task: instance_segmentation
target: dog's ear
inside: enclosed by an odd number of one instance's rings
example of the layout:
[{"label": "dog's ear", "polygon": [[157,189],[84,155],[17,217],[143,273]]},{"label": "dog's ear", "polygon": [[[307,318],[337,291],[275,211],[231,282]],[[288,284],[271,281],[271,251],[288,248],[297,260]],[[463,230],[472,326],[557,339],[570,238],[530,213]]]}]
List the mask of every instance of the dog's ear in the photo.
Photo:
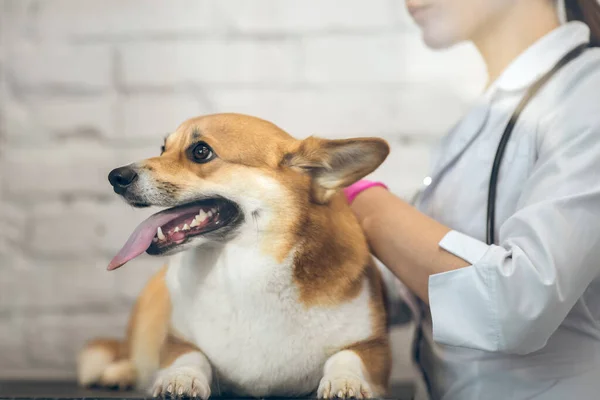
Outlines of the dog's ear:
[{"label": "dog's ear", "polygon": [[357,181],[372,172],[381,165],[388,155],[390,150],[386,141],[378,138],[362,138],[338,140],[328,140],[314,137],[310,137],[299,142],[298,146],[284,157],[284,164],[289,167],[311,176],[312,180],[312,192],[313,200],[321,204],[327,203],[335,192]]}]

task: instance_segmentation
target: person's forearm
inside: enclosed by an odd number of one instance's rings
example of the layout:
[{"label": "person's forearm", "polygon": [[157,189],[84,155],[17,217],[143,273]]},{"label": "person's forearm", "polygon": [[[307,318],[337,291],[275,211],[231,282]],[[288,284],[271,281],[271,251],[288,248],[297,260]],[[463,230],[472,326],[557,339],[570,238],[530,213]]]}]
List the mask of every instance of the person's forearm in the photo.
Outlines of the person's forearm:
[{"label": "person's forearm", "polygon": [[373,254],[393,272],[404,284],[425,302],[428,303],[428,281],[430,275],[469,266],[467,262],[440,248],[438,244],[450,229],[422,213],[385,189],[378,187],[374,187],[361,193],[353,200],[352,207],[365,233]]}]

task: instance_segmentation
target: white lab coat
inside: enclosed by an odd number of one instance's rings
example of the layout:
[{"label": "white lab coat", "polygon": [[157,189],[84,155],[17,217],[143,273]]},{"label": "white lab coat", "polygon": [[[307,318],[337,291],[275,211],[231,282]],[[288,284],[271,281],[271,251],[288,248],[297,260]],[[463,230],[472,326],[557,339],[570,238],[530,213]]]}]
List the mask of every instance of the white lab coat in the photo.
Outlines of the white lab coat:
[{"label": "white lab coat", "polygon": [[468,267],[431,276],[429,280],[429,308],[425,308],[420,322],[424,337],[418,344],[420,365],[431,385],[433,400],[583,399],[600,398],[600,49],[590,49],[563,68],[527,106],[516,126],[506,150],[499,176],[496,212],[497,245],[485,245],[486,202],[490,171],[498,143],[508,119],[527,88],[570,50],[589,39],[589,29],[582,23],[571,21],[545,36],[516,59],[440,143],[435,154],[429,180],[415,204],[420,210],[453,229],[440,243],[441,247],[471,263]]}]

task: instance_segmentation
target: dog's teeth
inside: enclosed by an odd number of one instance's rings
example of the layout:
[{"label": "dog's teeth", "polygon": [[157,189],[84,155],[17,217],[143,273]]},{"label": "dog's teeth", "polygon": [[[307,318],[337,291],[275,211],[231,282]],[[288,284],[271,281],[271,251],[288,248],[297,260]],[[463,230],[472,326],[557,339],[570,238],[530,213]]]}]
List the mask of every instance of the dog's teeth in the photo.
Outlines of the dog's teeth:
[{"label": "dog's teeth", "polygon": [[173,232],[179,232],[180,231],[179,227],[176,227]]},{"label": "dog's teeth", "polygon": [[157,236],[159,240],[165,240],[165,236],[162,231],[161,227],[158,227],[157,232]]},{"label": "dog's teeth", "polygon": [[203,221],[206,220],[207,216],[206,212],[203,210],[201,210],[197,216],[195,218],[198,222],[199,223],[205,222]]},{"label": "dog's teeth", "polygon": [[182,229],[183,231],[190,230],[190,226],[186,223],[186,225],[185,223]]},{"label": "dog's teeth", "polygon": [[209,218],[213,216],[213,210],[211,209],[207,214],[207,215]]},{"label": "dog's teeth", "polygon": [[196,220],[198,219],[194,219],[190,224],[191,229],[192,228],[200,225],[198,221]]},{"label": "dog's teeth", "polygon": [[159,240],[155,237],[155,239],[154,237],[152,241],[155,243]]}]

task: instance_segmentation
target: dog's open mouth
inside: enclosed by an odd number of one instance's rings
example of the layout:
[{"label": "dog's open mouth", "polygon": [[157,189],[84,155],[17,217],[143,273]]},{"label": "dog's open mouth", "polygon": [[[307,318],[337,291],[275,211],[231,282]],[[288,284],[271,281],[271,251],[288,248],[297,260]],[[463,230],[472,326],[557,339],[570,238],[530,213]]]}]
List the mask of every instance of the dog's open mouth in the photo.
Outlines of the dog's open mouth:
[{"label": "dog's open mouth", "polygon": [[185,242],[188,238],[204,234],[218,229],[227,225],[237,213],[237,209],[231,202],[221,199],[217,200],[213,199],[194,203],[165,210],[164,212],[173,215],[173,219],[163,225],[157,227],[152,243],[147,250],[148,253],[154,255],[162,253],[170,248]]},{"label": "dog's open mouth", "polygon": [[227,226],[240,215],[238,208],[232,201],[221,198],[215,198],[195,202],[171,208],[152,215],[137,227],[123,247],[110,263],[107,269],[112,270],[118,268],[134,258],[145,252],[152,255],[159,255],[185,243],[191,238],[209,233],[218,230]]}]

